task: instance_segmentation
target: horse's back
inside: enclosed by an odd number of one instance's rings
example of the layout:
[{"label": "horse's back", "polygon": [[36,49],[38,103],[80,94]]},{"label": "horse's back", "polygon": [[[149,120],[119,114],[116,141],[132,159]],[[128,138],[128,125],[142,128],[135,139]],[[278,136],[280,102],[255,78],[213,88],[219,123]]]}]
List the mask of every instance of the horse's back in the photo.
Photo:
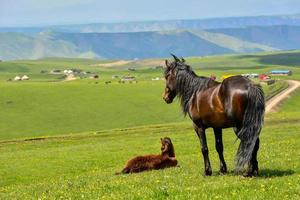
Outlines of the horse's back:
[{"label": "horse's back", "polygon": [[220,91],[220,95],[223,101],[224,106],[226,114],[232,120],[234,124],[238,124],[242,123],[243,118],[246,106],[247,106],[248,100],[248,90],[251,84],[254,84],[248,78],[241,76],[235,76],[225,79],[221,84]]},{"label": "horse's back", "polygon": [[246,77],[245,77],[238,75],[236,76],[234,76],[224,79],[222,83],[221,82],[222,87],[221,85],[222,90],[226,91],[235,89],[246,90],[247,90],[250,85],[251,84],[252,84],[251,80]]}]

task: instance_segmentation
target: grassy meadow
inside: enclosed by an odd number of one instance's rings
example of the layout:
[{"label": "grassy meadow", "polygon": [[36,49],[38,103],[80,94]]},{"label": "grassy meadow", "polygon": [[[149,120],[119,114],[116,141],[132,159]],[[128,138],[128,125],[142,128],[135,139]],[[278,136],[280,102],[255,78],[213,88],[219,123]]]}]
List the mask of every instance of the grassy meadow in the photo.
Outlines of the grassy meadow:
[{"label": "grassy meadow", "polygon": [[[143,60],[117,67],[101,67],[101,63],[116,62],[84,59],[56,59],[52,58],[34,61],[21,61],[0,62],[0,195],[0,199],[204,199],[300,199],[300,108],[300,89],[296,92],[278,108],[276,112],[268,114],[261,137],[261,147],[259,152],[260,176],[255,178],[245,178],[234,175],[234,157],[238,144],[232,130],[226,129],[223,136],[226,162],[230,171],[227,175],[218,175],[218,158],[214,145],[212,130],[208,130],[207,134],[213,173],[213,177],[202,177],[203,163],[198,139],[192,128],[191,121],[184,118],[179,109],[178,102],[168,105],[163,102],[162,96],[164,80],[150,81],[154,77],[162,77],[162,71],[153,67],[162,62],[159,59]],[[208,76],[215,73],[220,81],[221,75],[228,74],[255,73],[266,73],[273,69],[290,69],[295,73],[290,77],[276,77],[281,80],[270,86],[263,85],[267,99],[288,86],[283,79],[293,79],[300,80],[300,51],[255,54],[251,55],[187,58],[187,62],[200,74]],[[126,161],[133,156],[160,152],[160,138],[165,136],[171,137],[175,147],[176,156],[180,166],[175,168],[129,175],[114,175],[114,173],[121,170]],[[92,80],[88,78],[67,82],[61,80],[61,75],[51,75],[40,71],[77,68],[99,74],[100,80]],[[131,74],[138,78],[138,84],[120,84],[110,77],[116,74],[120,76]],[[21,74],[28,74],[32,80],[17,82],[5,80]],[[128,71],[127,67],[134,67],[136,71]],[[113,83],[105,84],[109,80]]]}]

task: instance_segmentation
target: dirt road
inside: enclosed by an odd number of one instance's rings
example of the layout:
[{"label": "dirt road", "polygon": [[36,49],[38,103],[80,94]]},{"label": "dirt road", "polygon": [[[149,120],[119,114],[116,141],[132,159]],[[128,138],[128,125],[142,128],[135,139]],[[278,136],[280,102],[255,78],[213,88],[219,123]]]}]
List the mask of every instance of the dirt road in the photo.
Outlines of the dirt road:
[{"label": "dirt road", "polygon": [[300,87],[300,81],[290,80],[288,80],[289,87],[276,95],[268,101],[267,100],[266,105],[265,112],[267,113],[272,111],[280,102],[286,98],[294,91],[299,87]]}]

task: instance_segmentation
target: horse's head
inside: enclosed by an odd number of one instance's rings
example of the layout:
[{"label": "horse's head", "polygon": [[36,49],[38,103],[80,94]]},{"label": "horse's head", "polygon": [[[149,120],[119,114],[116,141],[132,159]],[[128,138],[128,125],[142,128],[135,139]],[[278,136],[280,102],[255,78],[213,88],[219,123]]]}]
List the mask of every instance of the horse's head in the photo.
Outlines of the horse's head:
[{"label": "horse's head", "polygon": [[189,67],[189,66],[185,64],[185,60],[182,58],[180,59],[175,56],[176,55],[170,54],[173,56],[174,60],[175,61],[170,62],[167,60],[165,60],[165,68],[164,75],[166,80],[166,84],[165,89],[163,94],[163,98],[168,104],[172,103],[177,94],[176,89],[176,77],[178,70],[184,69]]},{"label": "horse's head", "polygon": [[165,138],[161,138],[161,150],[162,154],[168,154],[169,157],[175,157],[175,153],[173,145],[171,139],[168,137],[163,137]]}]

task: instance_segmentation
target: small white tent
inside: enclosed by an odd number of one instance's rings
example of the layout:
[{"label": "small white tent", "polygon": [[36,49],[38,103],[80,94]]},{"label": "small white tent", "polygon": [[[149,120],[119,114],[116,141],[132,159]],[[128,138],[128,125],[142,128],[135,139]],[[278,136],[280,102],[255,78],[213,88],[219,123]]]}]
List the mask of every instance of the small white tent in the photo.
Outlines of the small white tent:
[{"label": "small white tent", "polygon": [[20,81],[21,79],[21,77],[20,76],[16,76],[14,79],[14,81]]},{"label": "small white tent", "polygon": [[23,75],[21,78],[21,80],[29,80],[29,77],[27,75]]}]

